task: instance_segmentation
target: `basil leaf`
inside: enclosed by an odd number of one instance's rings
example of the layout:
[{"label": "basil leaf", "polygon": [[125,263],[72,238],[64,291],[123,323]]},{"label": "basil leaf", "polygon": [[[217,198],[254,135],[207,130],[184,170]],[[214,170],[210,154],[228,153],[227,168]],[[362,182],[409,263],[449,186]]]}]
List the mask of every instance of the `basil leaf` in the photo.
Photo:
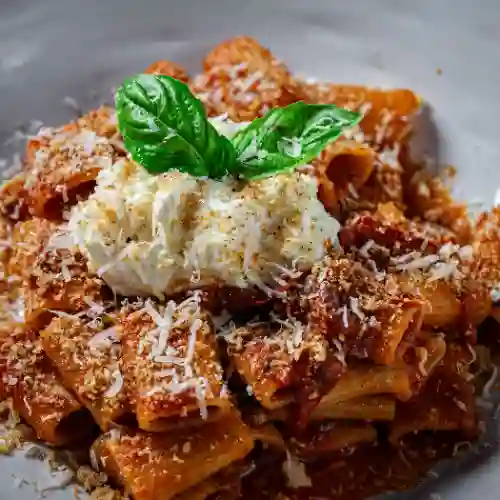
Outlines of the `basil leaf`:
[{"label": "basil leaf", "polygon": [[363,118],[360,114],[328,104],[307,104],[303,102],[297,102],[286,107],[272,109],[263,117],[253,121],[250,125],[240,131],[233,137],[232,142],[237,152],[239,175],[247,179],[252,179],[266,177],[308,163],[314,158],[330,143],[337,139],[343,131],[356,125]]},{"label": "basil leaf", "polygon": [[231,167],[236,163],[234,147],[226,137],[220,135],[207,119],[201,102],[193,96],[185,84],[171,77],[162,75],[141,74],[125,80],[123,84],[118,90],[115,98],[119,128],[124,140],[125,147],[135,161],[142,165],[151,173],[159,173],[174,169],[189,173],[195,176],[205,176],[216,178],[226,175]]}]

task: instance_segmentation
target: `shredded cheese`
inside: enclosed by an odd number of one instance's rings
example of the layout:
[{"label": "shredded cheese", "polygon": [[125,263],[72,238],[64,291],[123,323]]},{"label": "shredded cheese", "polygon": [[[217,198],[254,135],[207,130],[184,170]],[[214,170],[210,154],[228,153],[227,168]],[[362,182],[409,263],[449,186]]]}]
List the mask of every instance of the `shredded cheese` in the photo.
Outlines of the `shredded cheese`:
[{"label": "shredded cheese", "polygon": [[482,396],[483,400],[490,401],[492,400],[491,390],[493,387],[498,378],[498,367],[494,366],[493,365],[491,375],[487,382],[485,384],[483,388],[481,396]]},{"label": "shredded cheese", "polygon": [[286,453],[286,459],[283,463],[283,471],[287,480],[288,486],[294,489],[305,487],[309,487],[313,485],[310,478],[308,475],[304,464],[295,457],[287,450]]},{"label": "shredded cheese", "polygon": [[220,116],[209,118],[209,120],[219,133],[229,138],[233,137],[239,130],[246,127],[251,122],[234,122],[228,119],[227,115],[220,115]]},{"label": "shredded cheese", "polygon": [[425,255],[417,251],[411,251],[400,256],[390,258],[395,270],[408,272],[419,271],[427,272],[427,281],[431,281],[453,279],[460,280],[466,271],[467,267],[474,259],[474,248],[470,245],[461,246],[451,243],[444,243],[435,254]]},{"label": "shredded cheese", "polygon": [[103,394],[104,398],[111,398],[115,397],[120,392],[123,387],[124,381],[121,371],[117,370],[112,373],[113,381],[106,391]]},{"label": "shredded cheese", "polygon": [[[144,305],[143,311],[148,314],[157,328],[148,329],[139,341],[138,348],[138,355],[143,356],[152,363],[148,368],[152,374],[150,386],[142,395],[146,397],[152,397],[156,394],[167,393],[177,395],[187,392],[191,392],[197,401],[202,419],[208,419],[207,396],[212,395],[208,380],[199,373],[199,367],[195,359],[196,345],[198,334],[206,335],[206,324],[202,319],[200,305],[201,300],[199,292],[194,294],[179,304],[171,301],[164,306],[155,306],[152,301],[147,300]],[[170,332],[179,327],[188,333],[187,344],[184,350],[170,344]]]},{"label": "shredded cheese", "polygon": [[89,341],[87,345],[91,349],[99,349],[100,347],[104,347],[109,348],[112,343],[118,341],[118,339],[116,327],[111,327],[101,331],[95,334]]}]

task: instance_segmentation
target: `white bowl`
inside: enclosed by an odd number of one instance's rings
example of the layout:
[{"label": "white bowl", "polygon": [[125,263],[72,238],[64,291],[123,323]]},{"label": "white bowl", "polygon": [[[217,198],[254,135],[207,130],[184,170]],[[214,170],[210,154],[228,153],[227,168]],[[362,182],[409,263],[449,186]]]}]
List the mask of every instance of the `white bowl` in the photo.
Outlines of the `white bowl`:
[{"label": "white bowl", "polygon": [[[16,147],[15,140],[6,141],[16,129],[35,119],[51,125],[68,121],[74,112],[62,103],[69,96],[86,109],[111,96],[110,89],[126,75],[138,72],[157,59],[165,58],[177,61],[193,71],[199,70],[200,60],[210,47],[225,38],[239,34],[253,35],[287,63],[294,72],[318,79],[387,87],[412,87],[433,107],[433,125],[424,138],[428,152],[441,163],[452,163],[459,171],[454,194],[471,202],[474,208],[491,206],[500,183],[500,54],[500,0],[434,0],[351,0],[344,2],[325,0],[181,0],[87,0],[79,2],[75,0],[2,0],[0,7],[0,157],[12,155]],[[460,500],[475,498],[494,500],[500,498],[500,459],[498,422],[490,420],[486,440],[460,461],[440,464],[440,479],[430,479],[414,492],[393,496],[399,499],[434,498]],[[45,465],[19,458],[1,458],[0,463],[1,499],[33,500],[39,497],[31,485],[20,485],[16,477],[26,476],[33,482],[44,475]],[[49,493],[53,499],[73,499],[73,491]]]}]

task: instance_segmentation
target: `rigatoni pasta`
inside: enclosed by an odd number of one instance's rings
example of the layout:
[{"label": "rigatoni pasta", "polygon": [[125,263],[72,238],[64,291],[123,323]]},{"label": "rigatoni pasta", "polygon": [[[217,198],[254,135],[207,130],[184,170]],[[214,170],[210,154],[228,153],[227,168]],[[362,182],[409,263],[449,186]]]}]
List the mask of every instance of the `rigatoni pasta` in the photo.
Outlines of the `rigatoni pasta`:
[{"label": "rigatoni pasta", "polygon": [[325,207],[334,213],[338,212],[341,204],[348,195],[356,197],[359,189],[367,182],[374,168],[376,155],[372,149],[363,144],[352,141],[339,141],[327,147],[316,160],[315,171],[318,177],[318,195]]},{"label": "rigatoni pasta", "polygon": [[[36,337],[35,332],[28,330],[24,326],[12,324],[10,335],[6,335],[0,339],[1,344],[0,348],[2,369],[3,393],[12,397],[13,407],[34,430],[38,438],[51,444],[59,446],[83,439],[91,434],[93,425],[90,416],[83,410],[82,406],[70,392],[65,387],[56,371],[45,356],[40,341]],[[80,432],[74,434],[72,426],[79,426]]]},{"label": "rigatoni pasta", "polygon": [[237,415],[228,415],[227,419],[208,424],[200,428],[179,433],[158,433],[148,434],[139,432],[131,433],[112,432],[101,437],[93,446],[93,452],[97,462],[110,476],[123,485],[128,493],[138,500],[170,500],[178,494],[187,490],[246,456],[252,450],[253,440],[250,432]]},{"label": "rigatoni pasta", "polygon": [[411,131],[412,120],[419,111],[422,105],[421,100],[414,92],[408,89],[386,90],[354,85],[322,84],[311,83],[303,85],[307,100],[316,103],[330,103],[360,111],[364,117],[360,125],[364,133],[365,140],[378,148],[388,147],[392,148],[396,145],[405,143]]},{"label": "rigatoni pasta", "polygon": [[214,333],[207,318],[199,308],[198,298],[194,297],[178,304],[172,301],[158,311],[152,302],[146,302],[144,309],[132,313],[126,317],[121,324],[121,333],[123,348],[123,356],[135,403],[135,411],[139,428],[146,431],[158,432],[182,426],[199,425],[205,422],[221,419],[232,410],[232,403],[222,377],[222,368],[216,356],[216,347]]},{"label": "rigatoni pasta", "polygon": [[[387,395],[379,396],[362,396],[350,398],[343,401],[337,401],[334,394],[328,393],[313,410],[311,414],[311,419],[314,420],[344,419],[374,421],[391,421],[394,419],[396,407],[396,400]],[[394,391],[395,387],[391,386],[387,393]],[[377,394],[387,392],[378,389]]]},{"label": "rigatoni pasta", "polygon": [[303,94],[300,86],[283,63],[279,62],[272,54],[255,40],[250,37],[240,36],[222,43],[213,49],[204,60],[204,72],[193,80],[192,88],[204,104],[210,116],[217,116],[226,113],[234,121],[238,122],[251,120],[261,116],[271,108],[284,106],[303,99]]},{"label": "rigatoni pasta", "polygon": [[111,294],[103,285],[102,279],[88,272],[86,261],[80,252],[73,249],[46,248],[37,258],[31,271],[29,279],[23,288],[25,303],[25,321],[32,327],[41,328],[49,322],[55,311],[61,311],[65,313],[77,313],[87,309],[93,304],[102,304]]},{"label": "rigatoni pasta", "polygon": [[54,317],[50,323],[41,333],[42,344],[44,351],[60,374],[65,386],[71,389],[81,402],[90,412],[102,430],[106,431],[130,410],[129,399],[123,387],[123,365],[119,340],[116,326],[104,327],[102,323],[90,320],[86,322],[76,316]]}]

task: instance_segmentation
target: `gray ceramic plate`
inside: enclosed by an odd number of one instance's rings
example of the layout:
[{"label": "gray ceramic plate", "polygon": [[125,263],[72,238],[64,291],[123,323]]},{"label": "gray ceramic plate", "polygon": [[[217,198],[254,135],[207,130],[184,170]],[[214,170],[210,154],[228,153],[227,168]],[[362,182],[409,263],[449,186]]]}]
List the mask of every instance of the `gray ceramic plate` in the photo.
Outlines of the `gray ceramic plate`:
[{"label": "gray ceramic plate", "polygon": [[[36,118],[50,125],[67,121],[73,115],[61,102],[67,96],[74,98],[85,109],[110,96],[110,88],[120,82],[123,76],[136,72],[158,58],[167,58],[181,63],[194,71],[209,48],[224,38],[238,34],[251,34],[267,45],[297,73],[320,79],[392,87],[412,87],[433,106],[435,130],[427,149],[441,161],[457,165],[459,174],[455,194],[472,202],[474,207],[491,205],[496,189],[500,184],[500,93],[498,83],[500,79],[500,0],[377,0],[350,0],[346,2],[326,0],[47,0],[0,0],[0,157],[14,154],[15,141],[3,144],[17,128]],[[429,479],[419,490],[394,498],[417,499],[437,498],[459,500],[471,499],[496,500],[500,497],[500,451],[498,447],[499,428],[496,420],[490,419],[487,439],[466,457],[440,466],[438,479]],[[0,499],[32,500],[38,497],[32,485],[20,484],[20,475],[46,486],[50,480],[43,465],[17,457],[0,459]],[[72,499],[73,491],[47,493],[53,499]]]}]

